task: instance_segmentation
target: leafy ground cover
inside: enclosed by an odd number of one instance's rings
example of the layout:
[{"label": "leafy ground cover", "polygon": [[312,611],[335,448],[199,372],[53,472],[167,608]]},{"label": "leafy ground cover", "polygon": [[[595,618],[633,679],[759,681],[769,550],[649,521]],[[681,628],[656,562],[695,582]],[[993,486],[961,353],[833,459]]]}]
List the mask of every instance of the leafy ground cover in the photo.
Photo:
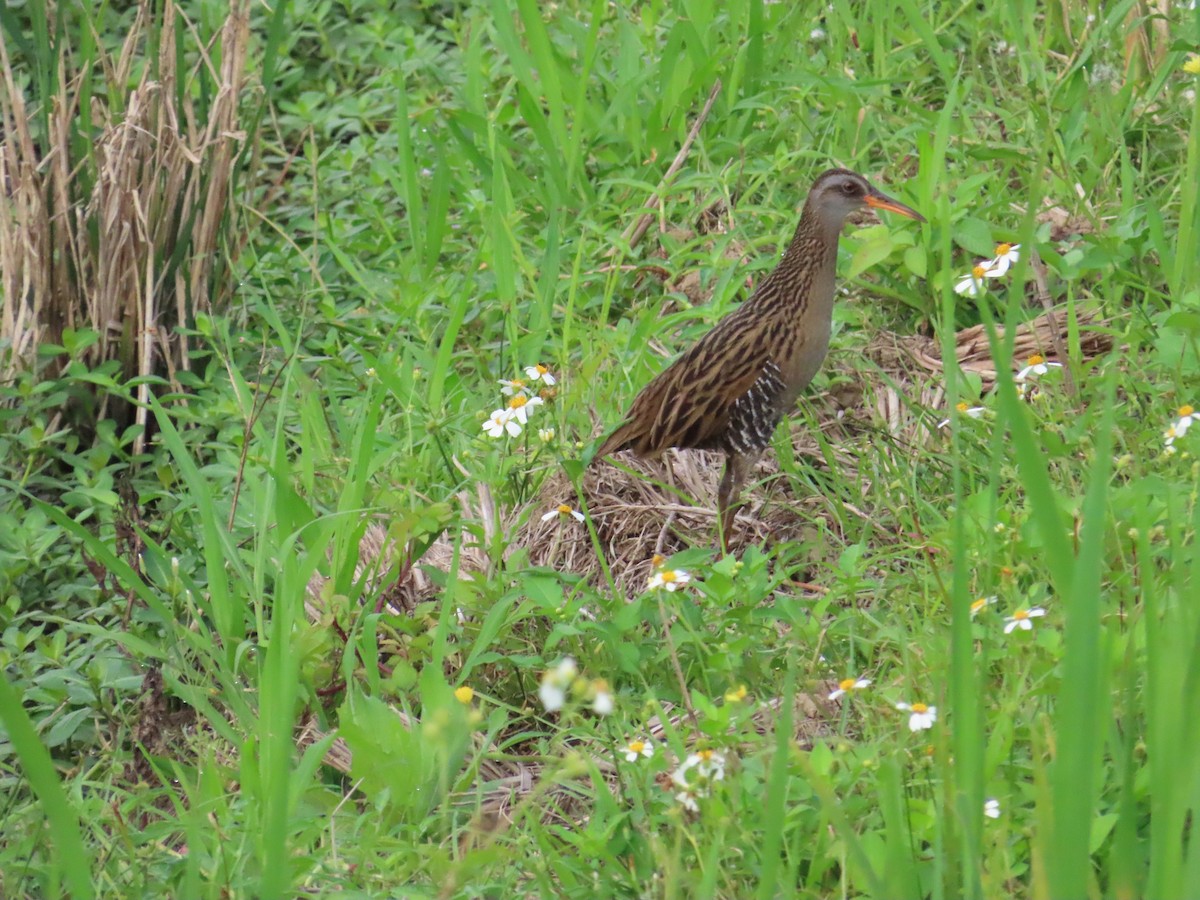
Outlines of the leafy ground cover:
[{"label": "leafy ground cover", "polygon": [[[281,21],[253,10],[251,69],[277,41],[260,155],[268,177],[248,205],[232,305],[188,322],[192,371],[148,399],[148,445],[110,419],[79,428],[96,396],[135,397],[137,387],[80,360],[97,336],[78,329],[42,354],[56,366],[4,384],[0,518],[1,893],[5,896],[256,896],[1187,897],[1200,872],[1190,826],[1200,804],[1196,412],[1199,370],[1200,13],[1184,4],[791,4],[758,2],[499,4],[296,3]],[[589,508],[545,493],[552,478],[578,484],[585,451],[649,378],[746,295],[789,236],[808,182],[831,163],[852,167],[923,212],[929,224],[859,224],[846,231],[832,357],[773,450],[806,527],[722,558],[708,541],[565,572],[528,535],[595,534]],[[879,334],[920,335],[952,361],[959,329],[979,325],[996,378],[950,364],[889,418],[871,404],[847,411],[854,428],[825,429],[832,402],[858,383],[907,385],[871,351]],[[1040,362],[1014,353],[1016,328],[1051,306],[1064,322]],[[426,592],[398,612],[389,586],[439,549]],[[199,41],[220,26],[221,3],[183,6]],[[719,79],[721,88],[677,174],[663,178]],[[380,522],[395,550],[373,562],[359,548]],[[648,234],[635,244],[631,229],[651,197],[658,201]],[[523,395],[525,422],[492,417]],[[98,19],[114,44],[126,19]]]}]

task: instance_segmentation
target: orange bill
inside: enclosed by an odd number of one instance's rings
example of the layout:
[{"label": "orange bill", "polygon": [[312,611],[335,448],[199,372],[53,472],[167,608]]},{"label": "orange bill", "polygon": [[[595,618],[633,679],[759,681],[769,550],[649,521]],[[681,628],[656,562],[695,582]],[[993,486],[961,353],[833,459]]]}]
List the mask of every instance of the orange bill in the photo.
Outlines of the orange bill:
[{"label": "orange bill", "polygon": [[867,205],[873,208],[891,211],[915,220],[919,222],[926,222],[925,218],[913,209],[877,191],[873,191],[865,197]]}]

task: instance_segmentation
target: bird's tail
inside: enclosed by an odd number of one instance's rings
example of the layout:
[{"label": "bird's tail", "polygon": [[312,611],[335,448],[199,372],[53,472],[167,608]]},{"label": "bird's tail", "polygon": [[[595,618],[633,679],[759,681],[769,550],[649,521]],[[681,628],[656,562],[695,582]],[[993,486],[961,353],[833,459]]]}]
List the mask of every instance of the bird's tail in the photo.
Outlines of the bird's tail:
[{"label": "bird's tail", "polygon": [[640,429],[638,423],[634,420],[628,420],[617,428],[604,440],[593,454],[589,464],[593,463],[613,453],[629,448],[640,436]]}]

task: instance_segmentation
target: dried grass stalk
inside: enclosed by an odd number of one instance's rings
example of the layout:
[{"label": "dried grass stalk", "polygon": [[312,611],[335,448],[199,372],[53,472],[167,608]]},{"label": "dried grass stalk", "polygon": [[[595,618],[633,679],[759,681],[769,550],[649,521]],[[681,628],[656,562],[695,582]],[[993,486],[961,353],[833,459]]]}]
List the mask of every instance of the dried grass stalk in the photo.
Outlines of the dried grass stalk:
[{"label": "dried grass stalk", "polygon": [[[0,41],[0,185],[0,282],[5,298],[0,333],[0,379],[32,366],[38,345],[61,342],[65,329],[92,328],[100,337],[85,361],[121,360],[124,377],[150,375],[159,359],[167,360],[170,374],[189,363],[183,337],[167,335],[168,326],[189,320],[196,311],[206,310],[217,291],[210,281],[220,253],[236,252],[238,242],[225,240],[237,154],[247,135],[239,128],[239,100],[245,88],[249,26],[246,0],[235,3],[216,41],[222,63],[215,71],[204,47],[196,71],[179,73],[174,38],[180,14],[173,0],[164,0],[159,18],[151,21],[156,5],[144,0],[116,59],[101,53],[93,65],[73,74],[67,49],[58,59],[58,93],[47,99],[46,134],[18,84],[6,45]],[[161,37],[159,54],[125,96],[123,109],[112,109],[99,98],[124,93],[153,28]],[[197,78],[209,79],[216,89],[206,108],[199,110],[189,85]],[[92,99],[87,111],[80,108],[89,89]],[[137,416],[144,423],[145,405]]]}]

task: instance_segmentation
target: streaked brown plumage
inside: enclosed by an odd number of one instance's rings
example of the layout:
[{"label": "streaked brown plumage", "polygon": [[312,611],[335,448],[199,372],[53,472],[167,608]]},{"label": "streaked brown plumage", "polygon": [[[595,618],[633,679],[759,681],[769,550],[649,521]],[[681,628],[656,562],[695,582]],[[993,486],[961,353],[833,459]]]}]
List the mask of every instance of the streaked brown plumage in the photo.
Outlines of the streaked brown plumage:
[{"label": "streaked brown plumage", "polygon": [[627,448],[640,457],[657,456],[669,448],[719,449],[726,454],[726,467],[718,492],[722,545],[727,549],[737,494],[770,441],[776,425],[812,380],[826,355],[831,331],[838,239],[847,214],[864,206],[887,210],[924,222],[917,212],[877,191],[861,176],[843,168],[823,172],[813,183],[791,242],[778,265],[758,286],[750,298],[649,383],[635,399],[623,423],[609,435],[593,456],[593,461]]}]

